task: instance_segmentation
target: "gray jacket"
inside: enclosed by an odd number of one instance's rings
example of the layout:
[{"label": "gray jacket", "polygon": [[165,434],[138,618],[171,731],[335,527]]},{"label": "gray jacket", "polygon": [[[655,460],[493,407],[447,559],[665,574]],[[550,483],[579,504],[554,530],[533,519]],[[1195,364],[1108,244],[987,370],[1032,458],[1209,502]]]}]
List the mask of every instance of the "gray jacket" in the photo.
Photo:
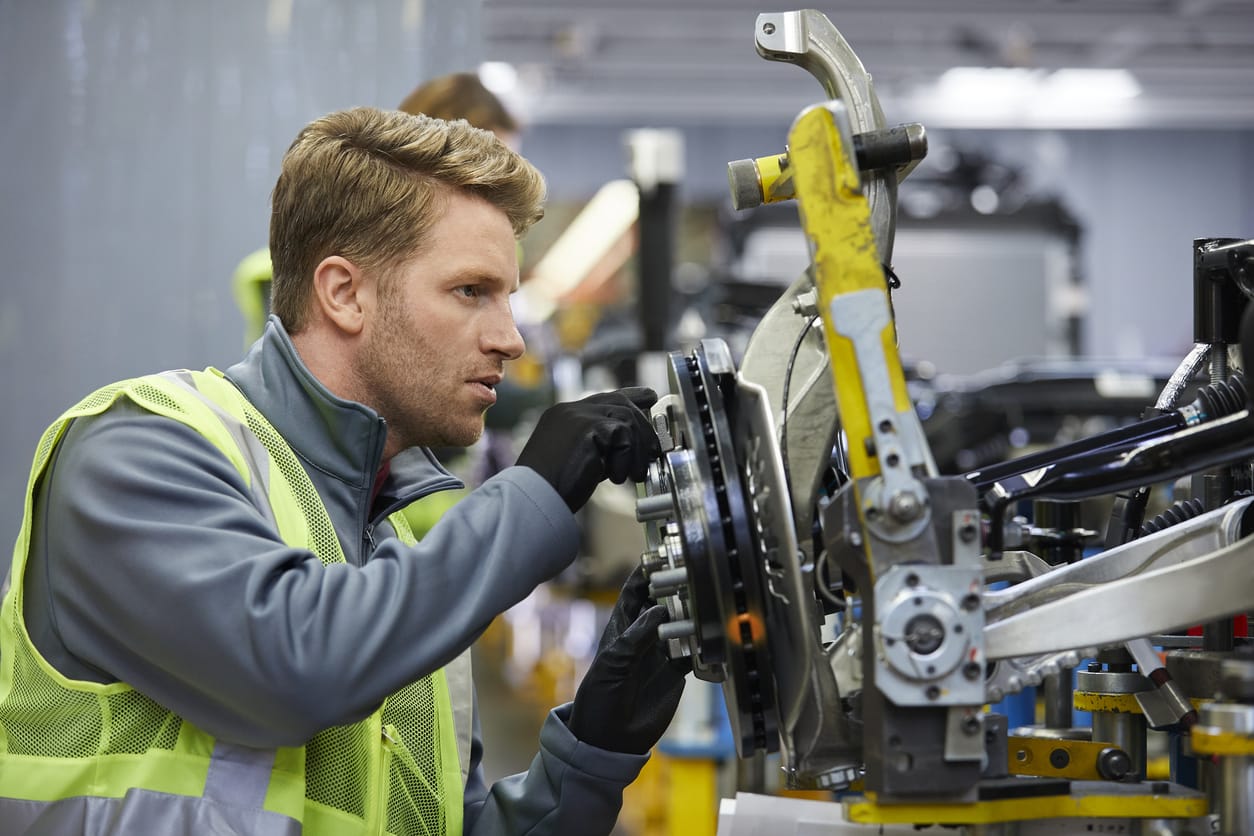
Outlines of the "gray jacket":
[{"label": "gray jacket", "polygon": [[[205,437],[179,422],[149,413],[125,400],[100,416],[73,422],[36,494],[25,598],[27,628],[37,648],[63,675],[99,682],[125,681],[221,740],[253,747],[299,746],[321,729],[366,718],[388,694],[444,665],[468,648],[494,618],[571,563],[579,535],[573,515],[547,481],[528,468],[510,467],[461,499],[414,548],[401,543],[384,517],[421,496],[461,485],[423,448],[398,454],[372,507],[371,494],[385,440],[385,422],[367,406],[335,398],[304,366],[278,319],[272,316],[261,339],[227,375],[291,445],[327,507],[348,563],[326,567],[312,552],[287,546],[256,509],[238,472]],[[466,834],[609,834],[619,812],[622,788],[635,778],[647,757],[608,752],[578,742],[565,725],[569,705],[551,711],[540,733],[540,749],[528,772],[485,785],[477,712],[466,787],[464,825]]]}]

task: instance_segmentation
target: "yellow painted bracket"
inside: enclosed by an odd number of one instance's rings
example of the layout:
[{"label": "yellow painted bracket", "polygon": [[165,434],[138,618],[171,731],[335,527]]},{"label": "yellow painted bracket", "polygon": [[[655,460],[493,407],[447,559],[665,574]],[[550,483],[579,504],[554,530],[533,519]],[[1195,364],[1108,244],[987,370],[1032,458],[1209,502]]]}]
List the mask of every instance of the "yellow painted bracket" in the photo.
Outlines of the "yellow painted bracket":
[{"label": "yellow painted bracket", "polygon": [[1191,741],[1193,752],[1208,755],[1254,757],[1254,737],[1249,734],[1228,731],[1217,728],[1197,726],[1191,731]]},{"label": "yellow painted bracket", "polygon": [[[848,439],[850,476],[856,481],[880,474],[880,464],[871,451],[872,429],[870,412],[853,340],[839,332],[831,316],[831,303],[840,296],[863,291],[884,293],[887,304],[887,288],[871,225],[869,205],[861,189],[861,181],[848,134],[829,105],[813,106],[800,114],[790,130],[788,160],[800,212],[802,228],[810,244],[814,278],[834,382],[839,417]],[[890,321],[880,333],[895,409],[902,413],[912,409],[896,344],[894,324]]]},{"label": "yellow painted bracket", "polygon": [[1022,736],[1009,736],[1008,741],[1008,765],[1010,774],[1095,781],[1104,779],[1096,766],[1101,753],[1113,747],[1110,743]]},{"label": "yellow painted bracket", "polygon": [[[1134,694],[1118,694],[1084,691],[1076,691],[1073,696],[1073,705],[1078,711],[1139,714],[1144,713]],[[1195,710],[1199,710],[1209,699],[1191,698],[1190,702]]]},{"label": "yellow painted bracket", "polygon": [[1096,692],[1076,691],[1073,696],[1073,705],[1078,711],[1141,714],[1143,712],[1134,694],[1112,694]]},{"label": "yellow painted bracket", "polygon": [[853,822],[871,824],[981,824],[1002,822],[1076,818],[1114,818],[1147,819],[1195,818],[1208,814],[1207,798],[1200,793],[1182,792],[1178,789],[1170,794],[1093,793],[991,800],[960,804],[877,804],[871,793],[863,800],[844,801],[846,817]]}]

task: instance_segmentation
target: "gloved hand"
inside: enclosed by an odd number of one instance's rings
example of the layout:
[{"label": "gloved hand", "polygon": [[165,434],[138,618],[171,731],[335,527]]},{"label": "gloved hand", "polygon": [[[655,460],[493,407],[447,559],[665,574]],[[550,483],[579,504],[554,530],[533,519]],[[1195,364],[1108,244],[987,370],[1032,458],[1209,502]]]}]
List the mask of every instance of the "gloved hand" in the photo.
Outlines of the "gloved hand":
[{"label": "gloved hand", "polygon": [[674,715],[684,687],[684,676],[692,667],[689,659],[671,660],[657,634],[657,627],[668,619],[666,608],[647,598],[648,582],[642,568],[637,566],[624,585],[601,638],[597,653],[576,692],[569,721],[570,730],[581,741],[608,751],[645,754],[658,742]]},{"label": "gloved hand", "polygon": [[555,404],[543,413],[517,460],[517,464],[532,468],[552,485],[573,512],[585,504],[600,481],[606,478],[622,484],[628,477],[637,482],[644,481],[649,463],[661,455],[660,444],[646,411],[657,401],[657,393],[645,387],[634,387],[590,396],[578,401]]}]

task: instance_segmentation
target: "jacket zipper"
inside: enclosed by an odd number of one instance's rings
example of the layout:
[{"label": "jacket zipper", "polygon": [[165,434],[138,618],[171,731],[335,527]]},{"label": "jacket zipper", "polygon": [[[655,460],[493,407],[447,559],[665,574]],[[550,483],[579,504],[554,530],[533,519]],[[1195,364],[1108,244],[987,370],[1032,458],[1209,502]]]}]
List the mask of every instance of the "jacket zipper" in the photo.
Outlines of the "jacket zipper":
[{"label": "jacket zipper", "polygon": [[362,541],[365,547],[365,552],[360,559],[363,566],[378,545],[375,536],[375,530],[378,523],[385,520],[393,513],[405,507],[409,504],[441,490],[455,489],[465,486],[460,481],[450,478],[428,486],[426,490],[414,493],[402,501],[395,502],[372,520],[365,525],[362,531]]},{"label": "jacket zipper", "polygon": [[398,742],[396,729],[391,724],[383,724],[381,728],[380,752],[378,767],[379,778],[375,786],[376,793],[375,808],[373,814],[375,825],[373,832],[377,836],[384,836],[387,831],[387,819],[386,808],[390,786],[390,764],[394,749]]},{"label": "jacket zipper", "polygon": [[[370,558],[376,546],[374,535],[375,522],[370,519],[370,510],[372,492],[371,487],[373,483],[367,480],[366,486],[366,498],[359,517],[365,524],[362,530],[362,539],[366,547],[357,564],[364,565]],[[386,424],[383,419],[379,418],[375,428],[373,456],[369,459],[375,465],[369,473],[373,479],[382,463],[382,458],[386,437]]]}]

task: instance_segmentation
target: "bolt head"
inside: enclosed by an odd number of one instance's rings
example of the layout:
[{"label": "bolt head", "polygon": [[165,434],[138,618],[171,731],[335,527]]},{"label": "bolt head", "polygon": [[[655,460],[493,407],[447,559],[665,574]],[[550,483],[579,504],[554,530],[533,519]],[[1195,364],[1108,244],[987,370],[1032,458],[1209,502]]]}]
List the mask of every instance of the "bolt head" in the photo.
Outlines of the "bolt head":
[{"label": "bolt head", "polygon": [[922,656],[932,655],[945,643],[946,631],[942,622],[933,615],[927,613],[915,616],[908,621],[905,627],[905,639],[907,645],[913,653]]},{"label": "bolt head", "polygon": [[1128,776],[1131,771],[1132,765],[1130,757],[1127,753],[1120,749],[1111,747],[1104,749],[1098,754],[1097,765],[1099,775],[1107,780],[1121,780]]},{"label": "bolt head", "polygon": [[903,523],[912,521],[918,518],[923,510],[923,506],[916,495],[908,491],[900,491],[892,496],[889,502],[888,512],[896,520]]}]

